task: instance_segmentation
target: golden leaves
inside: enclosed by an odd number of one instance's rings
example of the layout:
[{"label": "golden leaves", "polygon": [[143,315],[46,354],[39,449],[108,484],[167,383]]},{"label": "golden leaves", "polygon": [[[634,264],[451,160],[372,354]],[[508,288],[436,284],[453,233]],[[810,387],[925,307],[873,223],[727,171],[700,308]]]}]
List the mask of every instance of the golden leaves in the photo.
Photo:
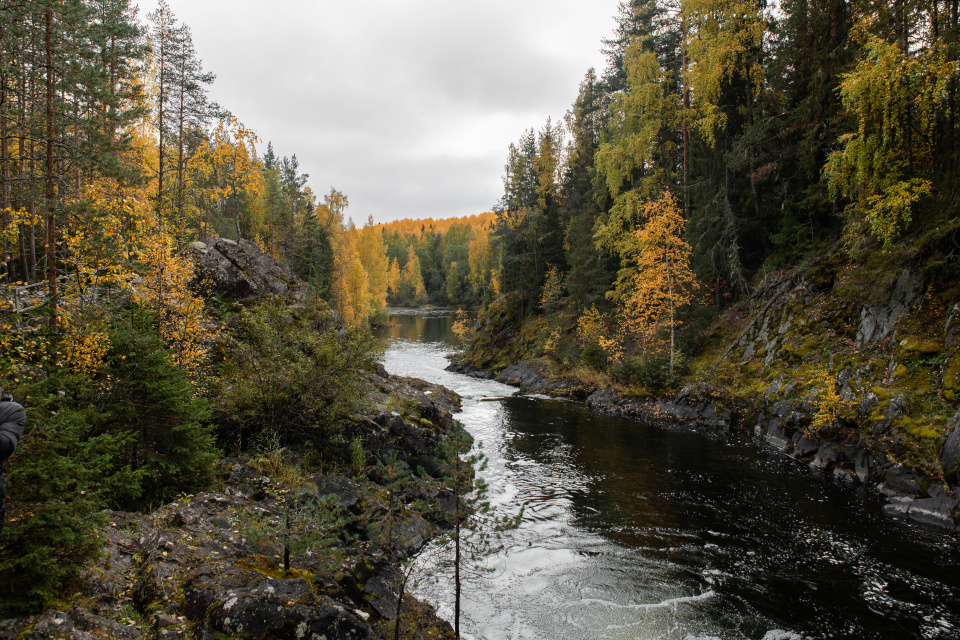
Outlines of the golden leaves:
[{"label": "golden leaves", "polygon": [[219,331],[206,321],[203,301],[190,290],[189,285],[193,277],[193,265],[187,258],[175,255],[173,241],[169,234],[161,232],[152,236],[146,247],[144,259],[148,267],[137,290],[137,300],[155,313],[161,339],[173,352],[175,363],[183,369],[195,387],[202,378],[209,348]]},{"label": "golden leaves", "polygon": [[[612,338],[600,343],[612,353],[619,353],[628,341],[636,347],[647,358],[662,354],[668,346],[664,330],[669,329],[669,355],[672,361],[674,349],[673,334],[678,322],[676,318],[678,308],[689,303],[698,284],[690,266],[692,248],[683,238],[685,223],[675,196],[665,191],[658,199],[641,202],[640,208],[644,221],[633,233],[638,249],[633,258],[635,271],[621,299],[618,311],[620,319],[617,339]],[[620,349],[614,349],[614,342],[619,342]]]}]

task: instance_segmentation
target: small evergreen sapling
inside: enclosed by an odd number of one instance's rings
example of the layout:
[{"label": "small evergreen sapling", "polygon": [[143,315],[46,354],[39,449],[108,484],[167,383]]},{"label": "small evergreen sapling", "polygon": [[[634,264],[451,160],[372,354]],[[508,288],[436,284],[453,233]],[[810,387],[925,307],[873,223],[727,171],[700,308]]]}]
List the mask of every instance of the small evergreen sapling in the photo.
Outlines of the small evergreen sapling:
[{"label": "small evergreen sapling", "polygon": [[287,486],[264,490],[272,499],[265,502],[263,507],[241,510],[237,515],[237,520],[247,539],[262,552],[272,545],[282,545],[283,572],[291,571],[291,558],[302,558],[306,556],[320,560],[326,567],[333,568],[341,567],[346,556],[346,546],[340,536],[348,522],[337,502],[336,495],[317,496],[306,484],[295,488]]},{"label": "small evergreen sapling", "polygon": [[482,576],[493,571],[483,566],[483,560],[504,550],[501,540],[505,533],[520,526],[524,511],[523,507],[516,515],[506,516],[498,515],[488,500],[489,487],[486,482],[475,474],[485,468],[486,460],[482,453],[471,451],[473,440],[458,421],[456,429],[444,438],[439,461],[443,470],[444,483],[453,498],[442,513],[443,522],[437,543],[441,550],[439,568],[452,568],[454,572],[454,588],[455,604],[454,621],[455,637],[460,639],[460,618],[462,586],[465,578]]}]

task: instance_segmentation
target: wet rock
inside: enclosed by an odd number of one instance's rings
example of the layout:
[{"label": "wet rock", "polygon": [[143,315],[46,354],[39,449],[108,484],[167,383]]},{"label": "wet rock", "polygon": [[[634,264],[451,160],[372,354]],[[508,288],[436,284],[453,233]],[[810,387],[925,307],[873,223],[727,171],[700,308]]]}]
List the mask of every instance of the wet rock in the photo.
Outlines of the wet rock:
[{"label": "wet rock", "polygon": [[790,435],[781,427],[783,420],[780,418],[772,418],[767,425],[765,436],[766,441],[778,449],[785,450],[790,443],[791,439]]},{"label": "wet rock", "polygon": [[836,447],[827,443],[823,443],[818,449],[813,459],[810,463],[811,467],[823,470],[827,470],[833,466],[838,460],[838,453]]},{"label": "wet rock", "polygon": [[911,520],[938,527],[951,529],[956,526],[956,522],[952,514],[960,504],[960,499],[952,498],[926,498],[912,501],[909,506],[907,517]]},{"label": "wet rock", "polygon": [[857,455],[855,459],[855,472],[861,483],[866,483],[870,477],[871,478],[875,471],[875,467],[872,454],[865,450],[861,450]]},{"label": "wet rock", "polygon": [[833,474],[834,478],[843,482],[854,483],[857,478],[856,474],[848,469],[840,466],[833,467]]},{"label": "wet rock", "polygon": [[449,364],[445,369],[445,370],[466,375],[480,379],[493,379],[497,376],[493,371],[475,368],[468,364],[454,361]]},{"label": "wet rock", "polygon": [[920,482],[920,478],[915,472],[898,465],[887,470],[884,477],[881,492],[885,495],[895,497],[904,497],[911,498],[918,497],[921,493]]},{"label": "wet rock", "polygon": [[522,363],[510,366],[499,373],[496,377],[497,380],[503,383],[521,387],[525,392],[540,393],[544,393],[548,388],[549,380],[539,367],[531,362],[522,362]]},{"label": "wet rock", "polygon": [[907,514],[911,501],[909,498],[894,498],[882,507],[885,515],[898,519],[907,519]]},{"label": "wet rock", "polygon": [[805,458],[814,454],[820,447],[820,443],[818,440],[805,436],[803,436],[795,445],[793,453],[794,457],[799,458]]},{"label": "wet rock", "polygon": [[730,409],[724,408],[732,404],[731,398],[721,390],[705,385],[692,385],[683,389],[674,400],[621,397],[609,388],[596,391],[587,398],[587,406],[605,413],[634,417],[650,424],[667,427],[680,425],[691,426],[708,431],[725,433],[730,430],[733,415]]}]

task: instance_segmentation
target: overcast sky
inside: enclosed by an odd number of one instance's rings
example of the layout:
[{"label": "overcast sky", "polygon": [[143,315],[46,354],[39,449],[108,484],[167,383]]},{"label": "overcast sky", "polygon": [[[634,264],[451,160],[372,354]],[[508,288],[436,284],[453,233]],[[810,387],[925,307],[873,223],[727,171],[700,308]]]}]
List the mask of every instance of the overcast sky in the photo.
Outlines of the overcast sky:
[{"label": "overcast sky", "polygon": [[[261,137],[260,154],[271,140],[278,155],[296,155],[318,198],[333,186],[349,196],[348,214],[360,225],[371,214],[377,223],[405,217],[444,217],[468,215],[490,210],[502,193],[502,176],[508,145],[530,127],[541,128],[549,116],[560,121],[576,97],[578,86],[589,66],[603,71],[602,39],[612,33],[618,0],[485,0],[477,3],[443,0],[167,0],[176,17],[192,29],[194,43],[206,69],[218,75],[210,94]],[[140,2],[141,20],[157,6],[154,0]]]}]

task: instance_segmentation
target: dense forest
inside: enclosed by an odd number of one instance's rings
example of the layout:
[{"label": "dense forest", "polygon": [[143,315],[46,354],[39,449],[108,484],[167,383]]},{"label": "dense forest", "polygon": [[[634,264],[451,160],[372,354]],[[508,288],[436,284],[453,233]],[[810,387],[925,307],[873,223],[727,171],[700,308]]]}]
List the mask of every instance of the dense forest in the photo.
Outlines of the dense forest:
[{"label": "dense forest", "polygon": [[[621,4],[612,36],[603,43],[609,65],[586,73],[568,114],[526,130],[507,150],[502,197],[490,212],[468,217],[353,224],[347,193],[314,194],[295,155],[279,153],[208,93],[216,79],[197,56],[190,32],[163,1],[143,22],[131,0],[0,1],[0,383],[28,408],[32,429],[6,471],[19,492],[11,502],[0,555],[0,597],[13,612],[36,611],[58,597],[99,551],[106,509],[147,510],[208,485],[223,451],[274,453],[306,441],[340,458],[313,457],[314,469],[368,469],[363,439],[345,427],[367,402],[379,352],[367,329],[385,318],[386,304],[480,308],[478,321],[457,323],[473,365],[494,369],[535,357],[595,388],[612,387],[631,395],[662,394],[693,378],[740,390],[755,401],[776,383],[813,407],[808,428],[820,434],[839,426],[861,429],[872,445],[942,481],[952,472],[938,463],[945,423],[960,401],[960,347],[953,339],[959,290],[960,31],[957,0],[867,2],[787,0],[774,7],[740,0],[632,0]],[[310,285],[310,295],[295,307],[223,300],[196,282],[189,247],[210,238],[247,239]],[[858,332],[859,315],[872,288],[923,291],[907,300],[880,342]],[[808,287],[778,317],[779,335],[756,348],[745,337],[768,333],[766,314],[788,286]],[[415,410],[386,390],[384,403],[406,410],[398,430]],[[879,424],[890,406],[900,412],[872,436],[864,425]],[[460,461],[460,441],[448,461]]]},{"label": "dense forest", "polygon": [[589,70],[565,119],[527,130],[510,148],[490,247],[503,310],[513,320],[546,314],[556,332],[550,347],[567,364],[583,359],[602,368],[664,366],[672,379],[677,358],[694,355],[701,333],[719,311],[756,293],[767,274],[842,250],[847,256],[886,255],[888,266],[925,259],[942,274],[953,273],[958,222],[959,37],[957,1],[873,3],[788,1],[775,6],[727,0],[673,3],[640,0],[621,3],[614,35],[603,42],[609,65],[601,74]]},{"label": "dense forest", "polygon": [[[157,507],[230,481],[225,455],[268,490],[249,511],[241,494],[224,512],[248,541],[253,581],[272,573],[284,577],[314,549],[317,573],[340,573],[350,561],[391,578],[412,553],[399,518],[430,516],[430,527],[417,529],[420,541],[444,536],[455,523],[435,507],[440,492],[456,491],[464,521],[482,514],[471,506],[472,466],[459,464],[470,443],[450,416],[457,398],[390,378],[378,363],[382,346],[370,336],[369,321],[382,319],[389,289],[403,303],[460,302],[473,296],[466,268],[492,216],[428,223],[424,229],[395,224],[388,234],[370,221],[360,229],[347,217],[348,196],[334,188],[320,198],[313,193],[295,155],[282,156],[208,93],[216,78],[198,58],[189,30],[163,1],[143,18],[130,0],[2,1],[0,12],[0,386],[26,409],[27,425],[0,424],[16,451],[0,469],[10,486],[0,548],[0,618],[31,613],[89,589],[90,567],[100,559],[120,521],[145,532]],[[108,625],[149,623],[169,598],[154,593],[131,608],[134,574],[126,572],[126,586],[113,585]],[[325,472],[358,494],[349,514],[316,492]],[[195,545],[178,549],[184,568],[207,562]],[[416,624],[440,623],[411,600]],[[398,625],[399,610],[370,622]],[[368,560],[369,536],[378,536],[377,559]],[[245,282],[239,293],[216,287],[224,282]],[[388,424],[407,431],[383,441]],[[281,539],[282,566],[271,553]],[[346,624],[370,628],[351,613]],[[236,250],[230,260],[213,248]],[[183,616],[171,622],[186,634]],[[331,594],[356,607],[341,590]],[[369,598],[361,584],[356,599]]]}]

